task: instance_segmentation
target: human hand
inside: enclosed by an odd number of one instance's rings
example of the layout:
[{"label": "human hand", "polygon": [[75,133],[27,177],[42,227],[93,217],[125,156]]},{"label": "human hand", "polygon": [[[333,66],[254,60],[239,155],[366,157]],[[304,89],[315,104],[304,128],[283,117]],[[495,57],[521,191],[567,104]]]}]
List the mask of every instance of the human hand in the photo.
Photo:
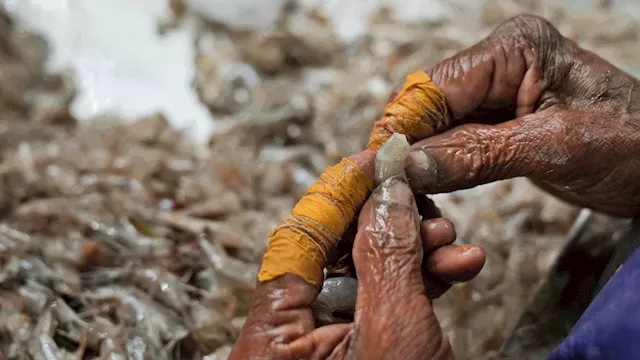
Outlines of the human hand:
[{"label": "human hand", "polygon": [[[362,209],[358,224],[358,229],[353,248],[353,258],[359,281],[358,301],[356,307],[355,321],[346,337],[334,351],[331,358],[342,359],[454,359],[448,340],[442,332],[427,293],[429,282],[423,275],[423,257],[425,253],[422,238],[437,235],[429,232],[429,227],[421,224],[412,192],[406,183],[399,178],[391,178],[376,189]],[[427,261],[434,272],[442,271],[447,266],[460,267],[466,248],[449,246],[439,249],[426,256],[432,259],[438,258],[442,261]],[[475,256],[472,251],[465,256]]]},{"label": "human hand", "polygon": [[[448,288],[450,283],[470,280],[479,272],[484,262],[484,253],[477,247],[459,247],[451,244],[455,238],[455,230],[447,219],[432,219],[420,223],[413,195],[405,183],[396,180],[376,189],[365,205],[361,213],[353,252],[360,285],[355,323],[330,325],[316,328],[310,307],[319,291],[317,287],[292,274],[287,274],[270,281],[258,283],[252,309],[229,359],[326,359],[333,353],[333,358],[373,359],[380,354],[381,358],[412,358],[398,355],[403,351],[413,352],[422,349],[419,357],[439,359],[446,354],[450,355],[448,343],[443,337],[432,310],[426,291],[441,293]],[[350,158],[365,172],[372,177],[373,170],[364,168],[372,165],[373,152],[364,152]],[[383,323],[393,326],[380,333],[376,327]],[[430,354],[436,357],[425,357]]]},{"label": "human hand", "polygon": [[406,168],[412,188],[419,193],[435,193],[452,191],[512,177],[527,176],[544,189],[569,202],[617,216],[634,216],[640,211],[640,93],[637,80],[590,52],[580,48],[572,41],[565,38],[546,20],[533,16],[518,16],[503,23],[483,41],[425,71],[444,94],[452,119],[452,129],[414,144]]}]

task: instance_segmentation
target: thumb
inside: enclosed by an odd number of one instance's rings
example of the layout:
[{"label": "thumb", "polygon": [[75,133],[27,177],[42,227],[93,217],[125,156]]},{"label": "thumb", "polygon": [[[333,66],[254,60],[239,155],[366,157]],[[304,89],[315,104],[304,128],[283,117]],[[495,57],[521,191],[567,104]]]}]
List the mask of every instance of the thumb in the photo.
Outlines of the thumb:
[{"label": "thumb", "polygon": [[421,270],[423,250],[419,227],[420,219],[412,191],[403,179],[395,177],[387,180],[375,189],[361,211],[358,229],[354,244],[353,257],[358,277],[359,288],[356,309],[354,330],[357,341],[352,346],[357,358],[378,359],[399,359],[442,358],[451,354],[449,344],[443,334],[426,293]]},{"label": "thumb", "polygon": [[416,289],[422,289],[418,293],[424,294],[421,269],[423,253],[419,224],[420,218],[412,191],[404,180],[398,177],[394,177],[385,181],[374,191],[365,204],[359,216],[358,229],[353,248],[353,258],[360,286],[359,297],[364,292],[372,296],[381,296],[386,299],[393,293],[397,294],[398,290],[390,287],[403,287],[402,292],[416,292]]},{"label": "thumb", "polygon": [[413,144],[407,160],[406,171],[412,188],[419,193],[440,193],[470,188],[479,185],[505,179],[522,176],[547,180],[559,175],[563,165],[569,163],[577,154],[568,150],[581,148],[571,143],[575,137],[570,136],[572,129],[567,126],[566,114],[562,112],[542,112],[528,115],[507,122],[495,125],[475,124],[465,124],[443,133]]}]

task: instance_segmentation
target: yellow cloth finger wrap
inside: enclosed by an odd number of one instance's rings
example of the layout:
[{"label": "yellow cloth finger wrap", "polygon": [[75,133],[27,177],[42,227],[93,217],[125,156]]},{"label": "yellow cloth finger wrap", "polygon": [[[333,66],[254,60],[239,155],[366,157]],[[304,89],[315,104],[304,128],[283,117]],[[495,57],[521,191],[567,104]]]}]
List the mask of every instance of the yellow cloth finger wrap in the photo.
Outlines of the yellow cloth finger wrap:
[{"label": "yellow cloth finger wrap", "polygon": [[387,139],[394,133],[406,134],[409,144],[433,135],[447,128],[450,124],[450,119],[444,96],[425,72],[420,71],[407,76],[404,87],[392,101],[385,107],[382,118],[375,123],[367,149],[378,150]]},{"label": "yellow cloth finger wrap", "polygon": [[270,241],[258,277],[260,281],[269,281],[287,273],[298,275],[310,283],[321,287],[323,279],[323,269],[327,262],[327,257],[332,248],[342,236],[365,201],[373,186],[371,182],[361,170],[350,160],[345,158],[338,164],[327,169],[296,205],[289,216],[270,234]]},{"label": "yellow cloth finger wrap", "polygon": [[[258,277],[261,282],[272,280],[287,273],[299,275],[308,282],[320,287],[323,280],[323,269],[327,262],[327,257],[332,248],[342,236],[363,204],[372,189],[373,185],[363,172],[350,160],[344,158],[340,163],[326,170],[295,207],[287,218],[270,234],[270,241]],[[376,150],[395,132],[405,134],[410,143],[423,139],[445,129],[451,123],[443,94],[432,82],[429,76],[422,71],[408,75],[404,87],[391,103],[386,106],[382,117],[374,126],[367,149]]]}]

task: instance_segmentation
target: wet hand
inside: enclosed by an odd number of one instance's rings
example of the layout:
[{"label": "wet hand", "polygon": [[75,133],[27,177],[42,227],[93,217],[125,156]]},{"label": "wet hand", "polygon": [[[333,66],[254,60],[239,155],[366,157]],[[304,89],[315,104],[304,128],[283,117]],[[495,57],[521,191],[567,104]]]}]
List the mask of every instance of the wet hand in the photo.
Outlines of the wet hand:
[{"label": "wet hand", "polygon": [[547,21],[533,16],[519,16],[504,23],[483,41],[427,70],[433,81],[443,92],[453,120],[453,129],[414,144],[407,166],[411,184],[415,191],[425,193],[449,192],[507,178],[526,176],[548,191],[572,203],[619,216],[633,216],[640,211],[640,101],[640,90],[638,81],[594,54],[580,48],[572,41],[565,38]]},{"label": "wet hand", "polygon": [[[484,254],[476,247],[465,248],[449,245],[448,226],[437,226],[442,220],[421,224],[413,194],[408,185],[397,177],[386,181],[374,191],[361,212],[353,250],[353,257],[359,281],[359,288],[355,319],[343,341],[338,345],[331,355],[332,359],[454,359],[450,346],[434,314],[428,292],[431,282],[423,270],[426,263],[429,275],[448,273],[460,276],[466,270],[468,279],[476,275],[484,261]],[[445,245],[438,247],[437,241],[428,241],[428,237],[444,239]]]},{"label": "wet hand", "polygon": [[[397,344],[405,344],[405,333],[426,349],[435,348],[435,352],[444,352],[448,347],[432,311],[428,296],[438,296],[448,289],[452,283],[470,280],[479,272],[484,262],[484,253],[478,247],[459,247],[451,244],[455,239],[455,231],[450,221],[440,218],[420,222],[414,199],[407,185],[402,182],[394,181],[378,188],[366,203],[360,216],[359,227],[354,246],[354,260],[360,283],[355,323],[322,326],[317,329],[310,309],[319,289],[295,275],[288,274],[258,285],[252,309],[229,359],[315,359],[336,358],[371,358],[380,351],[388,358],[396,358],[391,348],[368,348],[372,338],[362,343],[360,334],[375,334],[378,330],[362,330],[376,324],[372,318],[387,319],[396,325],[406,321],[406,327],[398,331],[388,332],[388,336],[403,336]],[[383,225],[388,229],[387,244],[373,242],[374,226]],[[408,279],[419,278],[420,286],[405,289]],[[398,295],[415,290],[413,296]],[[380,301],[387,305],[377,311]],[[398,318],[398,309],[403,309],[402,317]],[[382,236],[383,230],[378,229],[377,234]],[[425,333],[425,326],[432,330]],[[386,274],[382,278],[377,274]]]}]

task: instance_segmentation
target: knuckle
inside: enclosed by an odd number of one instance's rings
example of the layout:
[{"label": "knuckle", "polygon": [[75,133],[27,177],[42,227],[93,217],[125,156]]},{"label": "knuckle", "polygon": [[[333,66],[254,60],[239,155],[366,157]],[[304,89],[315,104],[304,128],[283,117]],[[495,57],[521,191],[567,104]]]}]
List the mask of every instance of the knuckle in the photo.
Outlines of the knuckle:
[{"label": "knuckle", "polygon": [[457,169],[453,169],[460,174],[454,174],[470,186],[476,183],[476,179],[482,179],[495,162],[497,157],[496,149],[500,145],[495,143],[490,145],[482,135],[480,130],[469,126],[462,126],[460,129],[453,133],[450,139],[450,144],[447,144],[447,163],[454,163],[458,164]]},{"label": "knuckle", "polygon": [[561,45],[564,41],[564,37],[559,32],[549,21],[541,17],[534,15],[518,15],[507,20],[500,25],[490,36],[492,42],[496,42],[502,46],[510,50],[514,50],[523,52],[528,51],[532,52],[538,65],[546,69],[551,69],[553,64],[555,52],[562,48]]},{"label": "knuckle", "polygon": [[474,46],[469,49],[462,51],[457,54],[442,61],[435,66],[426,70],[427,73],[435,84],[444,84],[451,80],[461,78],[474,66],[484,60],[485,55],[482,51],[478,51]]},{"label": "knuckle", "polygon": [[553,84],[561,83],[566,76],[566,71],[571,68],[569,64],[571,56],[564,56],[571,54],[577,45],[563,37],[560,33],[547,19],[534,15],[519,15],[502,22],[485,40],[485,46],[493,48],[495,52],[503,52],[510,55],[517,54],[525,59],[527,68],[539,68],[540,76],[546,83]]},{"label": "knuckle", "polygon": [[498,157],[496,148],[501,147],[500,144],[495,143],[490,147],[488,143],[481,135],[481,131],[477,129],[461,129],[456,135],[459,141],[462,146],[459,152],[456,156],[460,156],[466,168],[466,180],[470,183],[474,183],[476,179],[484,178],[488,171],[493,168]]},{"label": "knuckle", "polygon": [[370,221],[366,225],[359,228],[352,254],[355,265],[375,263],[386,264],[391,262],[397,265],[403,263],[413,263],[420,253],[422,244],[418,227],[417,210],[402,204],[387,203],[389,204],[382,204],[365,216],[371,216]]},{"label": "knuckle", "polygon": [[523,146],[526,142],[521,142],[518,137],[514,135],[511,129],[499,129],[489,126],[474,126],[464,126],[452,136],[457,145],[452,147],[449,153],[452,162],[456,157],[461,162],[458,171],[462,172],[465,184],[471,186],[488,179],[500,179],[510,177],[517,173],[516,166],[521,163],[524,155]]},{"label": "knuckle", "polygon": [[375,225],[369,226],[362,230],[361,236],[363,236],[365,241],[359,243],[365,245],[364,249],[360,247],[360,250],[365,250],[374,249],[384,254],[407,251],[412,252],[420,248],[419,234],[415,224],[416,216],[412,213],[406,212],[393,219],[385,219],[379,218],[375,220]]},{"label": "knuckle", "polygon": [[560,35],[556,28],[547,20],[541,17],[534,15],[518,15],[505,21],[497,28],[496,33],[501,35],[504,34],[512,37],[516,33],[520,39],[525,41],[533,46],[539,46],[544,42],[555,39],[560,36]]},{"label": "knuckle", "polygon": [[544,112],[544,122],[540,122],[540,115],[533,114],[523,117],[522,136],[521,141],[527,143],[530,148],[536,150],[527,152],[522,161],[526,163],[535,164],[535,169],[522,175],[538,178],[542,177],[546,180],[559,180],[574,172],[572,164],[580,163],[584,147],[582,143],[584,137],[578,134],[582,132],[582,128],[578,122],[567,121],[567,113],[548,110]]}]

